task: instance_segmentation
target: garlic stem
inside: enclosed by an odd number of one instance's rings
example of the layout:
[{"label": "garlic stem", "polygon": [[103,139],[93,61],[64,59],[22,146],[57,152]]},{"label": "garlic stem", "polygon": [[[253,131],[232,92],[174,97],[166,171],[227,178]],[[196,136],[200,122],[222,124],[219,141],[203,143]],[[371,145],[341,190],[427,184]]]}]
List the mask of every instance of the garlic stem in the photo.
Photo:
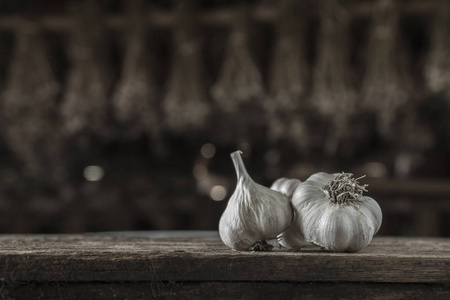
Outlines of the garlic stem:
[{"label": "garlic stem", "polygon": [[238,181],[252,181],[252,180],[247,171],[243,162],[241,154],[243,154],[243,152],[239,150],[230,154],[231,157],[235,168]]},{"label": "garlic stem", "polygon": [[363,194],[363,192],[367,192],[367,184],[361,185],[359,184],[358,180],[365,177],[365,175],[357,178],[352,178],[353,174],[349,173],[343,173],[338,175],[332,180],[323,187],[323,190],[326,191],[330,202],[341,205],[348,204],[355,205],[362,200],[360,198]]}]

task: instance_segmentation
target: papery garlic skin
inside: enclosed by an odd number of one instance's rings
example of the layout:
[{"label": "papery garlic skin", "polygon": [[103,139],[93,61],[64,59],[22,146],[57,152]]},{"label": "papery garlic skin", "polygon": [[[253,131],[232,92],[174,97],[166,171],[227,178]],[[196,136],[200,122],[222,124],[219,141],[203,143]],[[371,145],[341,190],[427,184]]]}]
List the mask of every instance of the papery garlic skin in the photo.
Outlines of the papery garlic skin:
[{"label": "papery garlic skin", "polygon": [[236,188],[228,203],[219,223],[219,233],[222,240],[226,246],[236,250],[249,250],[260,242],[265,243],[266,240],[275,238],[289,226],[293,219],[293,210],[289,198],[281,193],[270,189],[254,182],[248,174],[243,163],[240,150],[230,154],[234,163],[238,180]]},{"label": "papery garlic skin", "polygon": [[[354,197],[342,197],[336,198],[336,194],[329,191],[330,183],[335,182],[335,187],[339,186],[336,180],[349,174],[329,174],[321,172],[311,176],[297,188],[292,198],[292,202],[296,216],[293,224],[283,235],[290,247],[302,247],[301,239],[321,247],[325,250],[336,251],[356,252],[366,247],[380,228],[382,221],[382,215],[381,208],[375,200],[366,196],[362,196],[362,190],[357,188],[365,189],[365,186],[359,186],[356,180],[352,181],[345,179],[349,193],[353,193]],[[353,183],[356,188],[356,193],[351,190]],[[294,245],[297,238],[298,245]],[[342,190],[338,193],[342,195]]]},{"label": "papery garlic skin", "polygon": [[278,179],[271,185],[270,189],[280,192],[285,195],[289,198],[291,198],[295,191],[297,187],[301,182],[300,180],[296,179],[290,179],[283,177]]}]

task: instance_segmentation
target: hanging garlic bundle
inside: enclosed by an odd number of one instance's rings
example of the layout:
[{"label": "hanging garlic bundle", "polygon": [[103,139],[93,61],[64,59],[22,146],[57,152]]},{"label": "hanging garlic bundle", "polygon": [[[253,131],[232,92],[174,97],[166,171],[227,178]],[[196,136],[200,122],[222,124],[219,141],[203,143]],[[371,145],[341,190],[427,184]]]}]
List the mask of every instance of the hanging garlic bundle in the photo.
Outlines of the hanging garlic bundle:
[{"label": "hanging garlic bundle", "polygon": [[273,142],[286,139],[306,150],[309,138],[306,128],[305,116],[306,111],[304,103],[304,96],[307,91],[309,76],[309,67],[304,42],[306,31],[306,6],[304,1],[290,0],[280,0],[278,6],[277,36],[271,70],[271,76],[269,81],[272,98],[268,100],[266,106],[269,116],[268,121],[269,139]]},{"label": "hanging garlic bundle", "polygon": [[219,223],[219,233],[222,240],[226,246],[236,250],[271,250],[273,246],[268,240],[274,239],[291,224],[293,217],[293,211],[288,197],[277,191],[269,189],[254,182],[250,177],[247,172],[241,157],[242,151],[235,151],[231,156],[236,170],[238,183],[235,190],[228,203]]},{"label": "hanging garlic bundle", "polygon": [[366,73],[363,80],[361,93],[364,99],[364,104],[367,108],[376,112],[378,119],[378,127],[381,134],[388,138],[392,138],[395,133],[392,127],[394,121],[397,113],[408,100],[411,89],[413,85],[411,76],[405,71],[404,60],[405,54],[401,51],[399,43],[399,13],[394,0],[378,0],[374,7],[373,18],[373,22],[367,47],[367,54],[366,58],[367,66]]},{"label": "hanging garlic bundle", "polygon": [[144,4],[143,0],[133,0],[127,2],[129,12],[128,15],[128,26],[126,47],[121,79],[118,84],[113,97],[113,106],[116,118],[126,129],[126,137],[135,138],[144,134],[149,135],[155,144],[156,148],[161,148],[161,130],[157,100],[156,88],[151,75],[147,57],[152,51],[148,49],[146,41],[146,24]]},{"label": "hanging garlic bundle", "polygon": [[394,166],[395,175],[399,177],[406,177],[410,175],[422,164],[427,160],[424,153],[432,147],[435,143],[435,138],[434,133],[431,129],[430,124],[420,117],[420,105],[407,105],[402,108],[393,127],[393,136],[397,137],[393,141],[396,150],[396,154]]},{"label": "hanging garlic bundle", "polygon": [[194,0],[175,0],[174,51],[171,72],[167,88],[167,93],[163,101],[163,107],[165,115],[165,120],[169,128],[174,132],[181,133],[191,129],[197,129],[202,127],[208,116],[210,109],[206,92],[204,88],[203,75],[201,65],[202,62],[198,37],[195,26],[194,9]]},{"label": "hanging garlic bundle", "polygon": [[278,8],[277,34],[270,80],[270,89],[275,99],[275,105],[284,111],[291,111],[297,109],[300,105],[301,97],[307,92],[308,80],[309,79],[308,72],[309,67],[306,55],[306,49],[304,41],[306,32],[306,18],[305,5],[303,1],[289,0],[280,0]]},{"label": "hanging garlic bundle", "polygon": [[236,8],[231,31],[227,41],[227,46],[224,60],[217,81],[211,89],[211,94],[217,105],[219,112],[215,126],[220,133],[220,138],[228,143],[251,143],[264,142],[267,124],[266,119],[266,110],[264,109],[265,95],[262,77],[254,60],[250,49],[251,43],[251,21],[249,8],[247,4],[239,4]]},{"label": "hanging garlic bundle", "polygon": [[450,51],[450,37],[449,33],[450,23],[450,2],[446,0],[441,0],[437,6],[439,8],[437,14],[431,35],[431,46],[425,65],[425,79],[427,86],[432,92],[443,93],[450,97],[450,57],[448,54]]},{"label": "hanging garlic bundle", "polygon": [[241,103],[248,102],[255,99],[259,99],[264,96],[264,90],[262,76],[252,57],[249,47],[249,9],[247,5],[238,6],[233,25],[232,31],[228,39],[228,44],[225,59],[217,81],[212,88],[211,92],[214,99],[220,108],[227,112],[239,112]]},{"label": "hanging garlic bundle", "polygon": [[291,248],[300,248],[304,246],[306,241],[330,251],[341,251],[354,252],[365,248],[379,229],[382,221],[382,213],[380,207],[374,199],[363,195],[367,186],[359,184],[358,180],[362,178],[353,178],[352,174],[346,173],[330,174],[321,172],[312,175],[304,182],[298,185],[292,197],[292,203],[295,213],[295,219],[293,223],[281,236],[280,245]]},{"label": "hanging garlic bundle", "polygon": [[112,134],[112,129],[109,123],[109,103],[108,94],[111,84],[110,71],[107,65],[107,53],[104,28],[101,19],[100,8],[97,1],[88,0],[79,3],[75,8],[77,10],[77,22],[71,37],[69,52],[71,67],[68,77],[66,89],[61,109],[61,113],[63,118],[64,128],[69,135],[81,137],[82,140],[89,136],[108,137]]},{"label": "hanging garlic bundle", "polygon": [[49,56],[44,44],[42,33],[37,24],[25,21],[17,27],[15,45],[15,51],[10,68],[9,75],[4,92],[2,112],[6,122],[6,131],[7,141],[13,152],[24,163],[25,171],[30,175],[55,175],[49,172],[59,164],[62,144],[54,109],[57,103],[57,96],[60,86],[56,79],[50,64]]},{"label": "hanging garlic bundle", "polygon": [[325,142],[325,152],[329,155],[335,154],[338,150],[339,144],[348,133],[348,117],[352,115],[356,109],[356,93],[354,87],[353,77],[349,65],[349,26],[350,16],[346,8],[340,5],[339,0],[324,0],[319,2],[319,9],[320,29],[318,39],[318,55],[313,73],[313,80],[312,103],[326,120],[330,122]]}]

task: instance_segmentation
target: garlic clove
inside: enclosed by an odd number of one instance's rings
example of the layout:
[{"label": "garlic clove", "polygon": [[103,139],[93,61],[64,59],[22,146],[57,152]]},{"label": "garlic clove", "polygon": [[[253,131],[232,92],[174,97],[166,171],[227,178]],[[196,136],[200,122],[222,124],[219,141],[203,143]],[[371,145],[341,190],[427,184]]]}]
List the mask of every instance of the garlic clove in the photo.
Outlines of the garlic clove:
[{"label": "garlic clove", "polygon": [[248,174],[242,160],[241,151],[235,151],[231,155],[236,170],[237,178],[237,185],[235,190],[228,203],[219,223],[219,233],[222,240],[226,246],[236,250],[269,250],[273,247],[265,241],[275,238],[289,226],[293,219],[293,211],[288,197],[279,192],[270,189],[254,182]]},{"label": "garlic clove", "polygon": [[364,200],[365,205],[359,207],[360,212],[364,214],[365,217],[368,222],[371,222],[371,226],[374,230],[373,235],[377,233],[381,226],[382,222],[382,212],[380,207],[376,201],[372,198],[365,195]]},{"label": "garlic clove", "polygon": [[296,220],[297,216],[295,213],[295,217],[293,223],[287,230],[281,233],[278,237],[278,241],[281,246],[285,248],[299,249],[304,247],[305,246],[310,245],[305,239],[303,233],[299,228],[299,227],[294,225],[298,223],[297,222]]}]

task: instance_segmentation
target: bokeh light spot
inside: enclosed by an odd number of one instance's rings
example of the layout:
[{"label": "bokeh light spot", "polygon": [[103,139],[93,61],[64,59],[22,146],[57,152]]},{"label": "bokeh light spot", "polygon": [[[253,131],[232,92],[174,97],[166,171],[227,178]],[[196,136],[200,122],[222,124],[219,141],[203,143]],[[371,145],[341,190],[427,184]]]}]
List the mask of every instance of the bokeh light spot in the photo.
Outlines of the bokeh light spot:
[{"label": "bokeh light spot", "polygon": [[216,153],[216,149],[214,145],[210,143],[205,143],[201,148],[201,155],[206,158],[210,158],[214,157],[215,153]]},{"label": "bokeh light spot", "polygon": [[83,174],[86,180],[89,181],[97,181],[101,180],[104,176],[104,170],[102,167],[94,165],[90,165],[92,166],[88,166],[84,169]]},{"label": "bokeh light spot", "polygon": [[224,200],[226,197],[228,193],[227,189],[223,186],[219,185],[215,185],[217,186],[212,187],[210,191],[210,196],[213,200],[218,201]]}]

